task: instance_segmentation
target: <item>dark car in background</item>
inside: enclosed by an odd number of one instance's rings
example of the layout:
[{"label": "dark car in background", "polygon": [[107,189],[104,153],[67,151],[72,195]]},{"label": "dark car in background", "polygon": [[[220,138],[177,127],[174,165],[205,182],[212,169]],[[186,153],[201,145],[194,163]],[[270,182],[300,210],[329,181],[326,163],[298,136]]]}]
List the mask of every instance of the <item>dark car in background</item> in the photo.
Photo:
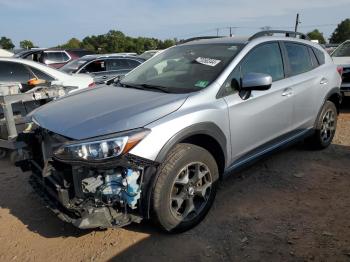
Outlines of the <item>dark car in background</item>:
[{"label": "dark car in background", "polygon": [[52,49],[34,48],[36,49],[25,50],[18,53],[13,57],[26,59],[31,60],[42,63],[54,68],[60,68],[67,63],[74,60],[86,55],[93,54],[93,52],[87,50],[81,49],[60,50],[58,49]]},{"label": "dark car in background", "polygon": [[76,60],[70,62],[63,66],[60,70],[66,73],[73,74],[77,74],[81,73],[90,74],[94,79],[95,83],[100,83],[105,81],[116,76],[124,75],[141,64],[146,60],[135,56],[126,55],[110,54],[105,54],[103,55],[88,55]]}]

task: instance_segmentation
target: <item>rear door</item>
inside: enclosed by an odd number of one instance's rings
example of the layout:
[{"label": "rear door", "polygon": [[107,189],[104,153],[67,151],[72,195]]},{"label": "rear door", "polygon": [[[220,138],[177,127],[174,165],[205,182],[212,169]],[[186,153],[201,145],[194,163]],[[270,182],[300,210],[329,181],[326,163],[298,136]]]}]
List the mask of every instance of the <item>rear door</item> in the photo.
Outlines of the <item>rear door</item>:
[{"label": "rear door", "polygon": [[[293,106],[293,102],[290,87],[291,83],[289,79],[285,78],[284,67],[280,45],[278,42],[270,42],[259,45],[249,52],[239,65],[235,69],[225,84],[224,89],[232,87],[231,83],[236,83],[237,88],[233,88],[232,94],[225,96],[224,98],[228,106],[228,111],[230,122],[231,141],[232,153],[232,162],[240,161],[260,147],[274,140],[291,131],[291,122]],[[272,76],[273,83],[270,89],[266,91],[253,91],[250,98],[246,100],[242,100],[237,90],[242,78],[246,73],[264,73]]]},{"label": "rear door", "polygon": [[123,58],[117,58],[113,59],[108,59],[106,60],[106,64],[107,70],[105,79],[106,78],[108,78],[119,75],[123,75],[127,73],[131,70],[131,66],[129,62],[129,59]]},{"label": "rear door", "polygon": [[322,74],[322,69],[318,68],[317,60],[311,48],[307,45],[295,42],[284,42],[286,58],[288,65],[288,74],[292,84],[294,101],[293,110],[293,129],[302,130],[307,129],[313,126],[319,105],[319,98],[323,97],[320,93],[324,87],[328,86],[328,79]]}]

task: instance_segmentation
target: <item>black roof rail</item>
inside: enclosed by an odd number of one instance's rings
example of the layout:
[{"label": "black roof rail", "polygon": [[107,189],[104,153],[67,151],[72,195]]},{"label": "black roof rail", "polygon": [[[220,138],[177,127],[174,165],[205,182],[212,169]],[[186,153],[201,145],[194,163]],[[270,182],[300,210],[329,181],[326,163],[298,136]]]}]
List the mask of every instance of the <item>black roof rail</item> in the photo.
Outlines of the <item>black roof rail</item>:
[{"label": "black roof rail", "polygon": [[211,39],[217,38],[221,38],[224,36],[202,36],[198,37],[194,37],[182,40],[181,40],[176,44],[181,44],[189,42],[198,40]]},{"label": "black roof rail", "polygon": [[281,30],[264,30],[266,31],[261,31],[255,34],[249,38],[249,42],[250,41],[257,38],[265,36],[270,36],[276,34],[283,34],[287,37],[292,37],[297,38],[298,35],[300,39],[310,40],[310,39],[306,34],[298,32]]}]

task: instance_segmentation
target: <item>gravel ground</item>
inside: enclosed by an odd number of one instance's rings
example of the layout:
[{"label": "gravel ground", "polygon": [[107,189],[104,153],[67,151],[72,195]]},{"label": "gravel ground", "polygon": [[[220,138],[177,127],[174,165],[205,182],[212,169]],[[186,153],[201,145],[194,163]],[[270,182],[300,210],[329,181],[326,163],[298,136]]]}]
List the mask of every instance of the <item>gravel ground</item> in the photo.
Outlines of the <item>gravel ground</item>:
[{"label": "gravel ground", "polygon": [[125,228],[94,231],[82,231],[62,222],[43,206],[41,201],[32,191],[28,183],[28,175],[11,165],[8,160],[0,160],[0,261],[162,261],[343,261],[350,261],[350,106],[346,106],[339,117],[337,133],[332,145],[326,150],[317,152],[308,150],[302,145],[297,145],[277,153],[228,178],[222,183],[213,208],[203,223],[192,230],[180,235],[168,235],[160,233],[148,222],[129,226]]}]

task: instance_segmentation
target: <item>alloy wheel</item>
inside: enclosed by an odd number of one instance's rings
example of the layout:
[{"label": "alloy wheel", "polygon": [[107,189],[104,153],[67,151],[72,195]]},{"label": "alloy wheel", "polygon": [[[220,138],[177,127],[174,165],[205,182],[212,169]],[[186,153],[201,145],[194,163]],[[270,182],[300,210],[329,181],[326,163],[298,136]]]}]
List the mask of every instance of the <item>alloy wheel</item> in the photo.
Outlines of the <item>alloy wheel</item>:
[{"label": "alloy wheel", "polygon": [[320,133],[322,142],[327,143],[333,136],[335,132],[336,127],[335,126],[335,114],[333,110],[328,110],[324,115],[323,119],[322,120],[321,131]]},{"label": "alloy wheel", "polygon": [[207,203],[212,189],[212,176],[208,167],[203,163],[199,162],[195,162],[187,165],[179,172],[176,178],[172,187],[170,198],[170,205],[172,214],[183,222],[188,221],[196,217],[203,210]]}]

